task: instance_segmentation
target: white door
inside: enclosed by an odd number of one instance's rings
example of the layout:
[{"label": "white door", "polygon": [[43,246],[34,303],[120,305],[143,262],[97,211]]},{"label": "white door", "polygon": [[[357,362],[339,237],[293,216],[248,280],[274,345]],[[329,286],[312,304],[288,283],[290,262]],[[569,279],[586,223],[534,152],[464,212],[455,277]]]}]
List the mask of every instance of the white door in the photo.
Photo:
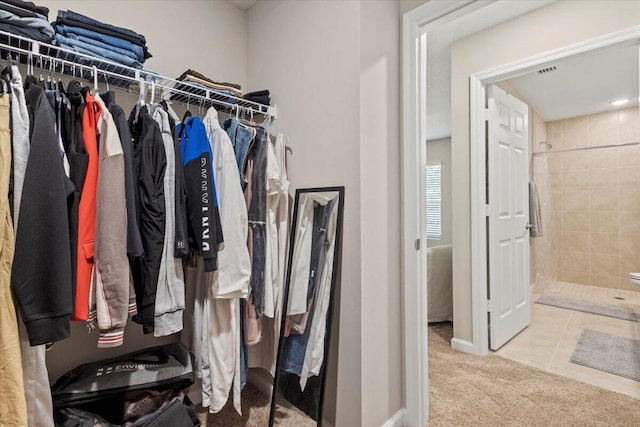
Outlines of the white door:
[{"label": "white door", "polygon": [[488,202],[489,290],[489,340],[491,349],[496,350],[502,346],[530,323],[530,283],[529,232],[528,228],[529,210],[528,183],[529,148],[528,141],[528,106],[494,85],[490,85],[487,92],[488,96],[489,119],[487,124],[488,132]]}]

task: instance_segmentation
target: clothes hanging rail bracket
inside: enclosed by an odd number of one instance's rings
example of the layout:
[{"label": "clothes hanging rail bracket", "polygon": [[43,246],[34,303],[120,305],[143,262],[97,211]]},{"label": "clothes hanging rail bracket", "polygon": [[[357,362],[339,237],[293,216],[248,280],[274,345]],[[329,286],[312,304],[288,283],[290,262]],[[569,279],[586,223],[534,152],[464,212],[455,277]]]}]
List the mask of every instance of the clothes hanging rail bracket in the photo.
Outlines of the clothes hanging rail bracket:
[{"label": "clothes hanging rail bracket", "polygon": [[[260,114],[272,120],[277,119],[277,110],[276,106],[265,105],[201,86],[197,86],[189,82],[180,81],[146,70],[140,70],[107,60],[83,54],[0,30],[0,54],[4,57],[9,56],[33,70],[34,61],[38,61],[38,68],[45,69],[45,64],[54,69],[57,73],[93,82],[95,77],[101,83],[140,92],[142,86],[148,86],[144,83],[152,83],[154,88],[159,89],[153,93],[166,93],[171,101],[187,104],[198,103],[203,107],[214,106],[220,111],[230,113],[234,110],[248,114]],[[95,73],[96,68],[99,72]]]}]

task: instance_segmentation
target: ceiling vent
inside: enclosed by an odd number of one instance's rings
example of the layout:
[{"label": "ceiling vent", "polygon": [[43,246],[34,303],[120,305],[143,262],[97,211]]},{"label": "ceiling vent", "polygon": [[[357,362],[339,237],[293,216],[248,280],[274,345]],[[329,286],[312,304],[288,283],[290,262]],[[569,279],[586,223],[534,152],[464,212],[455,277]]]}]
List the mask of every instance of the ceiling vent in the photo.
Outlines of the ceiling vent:
[{"label": "ceiling vent", "polygon": [[540,75],[549,73],[557,70],[557,68],[556,66],[552,66],[550,67],[549,67],[537,70],[537,74]]}]

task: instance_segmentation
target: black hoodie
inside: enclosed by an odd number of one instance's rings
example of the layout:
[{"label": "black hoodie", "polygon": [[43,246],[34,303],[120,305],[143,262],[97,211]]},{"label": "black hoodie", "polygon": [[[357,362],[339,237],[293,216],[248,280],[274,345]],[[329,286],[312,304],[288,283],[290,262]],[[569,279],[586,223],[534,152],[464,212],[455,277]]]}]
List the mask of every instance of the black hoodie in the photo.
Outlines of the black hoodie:
[{"label": "black hoodie", "polygon": [[72,272],[68,209],[74,190],[72,182],[66,177],[55,131],[55,113],[43,90],[32,84],[25,91],[26,102],[33,113],[32,122],[31,146],[25,176],[12,272],[12,285],[32,346],[53,342],[66,338],[70,335],[69,321],[72,310]]}]

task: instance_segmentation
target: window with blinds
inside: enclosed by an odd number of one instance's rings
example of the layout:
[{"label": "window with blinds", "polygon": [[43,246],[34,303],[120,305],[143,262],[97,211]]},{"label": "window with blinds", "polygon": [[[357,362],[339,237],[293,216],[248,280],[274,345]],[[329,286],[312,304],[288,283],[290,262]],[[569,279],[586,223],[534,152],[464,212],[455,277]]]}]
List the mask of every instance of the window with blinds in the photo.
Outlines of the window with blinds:
[{"label": "window with blinds", "polygon": [[426,223],[427,239],[441,239],[442,235],[441,224],[441,164],[436,164],[426,166]]}]

